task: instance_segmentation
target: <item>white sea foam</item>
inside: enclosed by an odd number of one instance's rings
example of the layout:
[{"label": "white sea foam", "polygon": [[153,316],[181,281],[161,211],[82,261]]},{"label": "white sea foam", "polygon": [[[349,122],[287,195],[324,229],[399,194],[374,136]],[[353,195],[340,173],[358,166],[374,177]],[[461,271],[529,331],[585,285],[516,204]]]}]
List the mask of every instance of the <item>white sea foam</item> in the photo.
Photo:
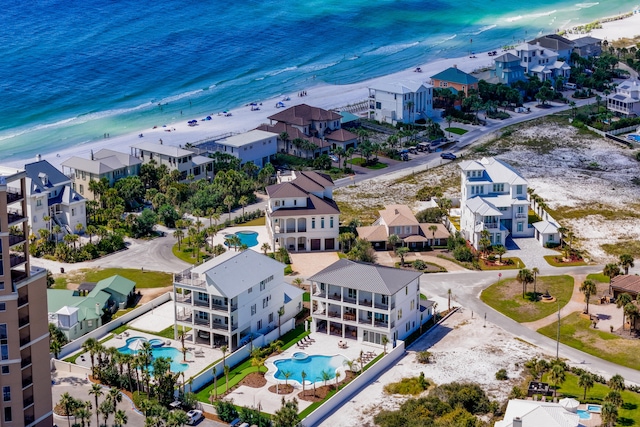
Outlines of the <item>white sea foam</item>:
[{"label": "white sea foam", "polygon": [[515,17],[506,18],[506,21],[509,22],[515,22],[520,20],[524,18],[523,17],[522,15],[519,15]]},{"label": "white sea foam", "polygon": [[601,4],[598,2],[594,2],[590,3],[579,3],[574,5],[579,9],[581,9],[590,8],[599,4]]},{"label": "white sea foam", "polygon": [[275,76],[285,72],[292,71],[293,71],[299,68],[297,66],[293,66],[291,67],[287,67],[283,69],[277,70],[270,72],[267,73],[267,76]]},{"label": "white sea foam", "polygon": [[417,45],[420,43],[418,42],[413,42],[411,43],[407,43],[399,44],[384,46],[378,48],[372,51],[367,53],[373,55],[387,55],[397,53]]},{"label": "white sea foam", "polygon": [[316,71],[324,69],[329,68],[338,64],[339,64],[339,60],[335,62],[328,63],[322,64],[317,64],[304,66],[299,69],[303,72],[310,71]]},{"label": "white sea foam", "polygon": [[[163,104],[165,103],[172,102],[195,95],[204,91],[202,89],[198,89],[196,90],[195,90],[167,97],[160,100],[159,103]],[[215,85],[209,86],[209,89],[213,88],[217,85],[213,84]]]},{"label": "white sea foam", "polygon": [[481,27],[478,31],[470,33],[472,35],[478,35],[482,33],[490,30],[498,26],[495,24],[491,24],[493,25],[489,25]]},{"label": "white sea foam", "polygon": [[434,47],[440,45],[456,38],[457,36],[457,34],[453,34],[453,35],[447,37],[443,39],[441,39],[429,44],[430,47]]}]

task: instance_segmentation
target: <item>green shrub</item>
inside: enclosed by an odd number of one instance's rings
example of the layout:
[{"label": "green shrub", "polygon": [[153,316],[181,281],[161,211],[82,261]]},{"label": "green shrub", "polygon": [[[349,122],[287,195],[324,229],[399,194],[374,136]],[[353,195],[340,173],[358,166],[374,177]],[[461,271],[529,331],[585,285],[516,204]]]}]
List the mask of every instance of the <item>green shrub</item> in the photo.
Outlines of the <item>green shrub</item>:
[{"label": "green shrub", "polygon": [[424,350],[425,351],[420,351],[416,353],[416,360],[417,362],[422,364],[426,364],[430,363],[432,355],[432,353],[428,351]]},{"label": "green shrub", "polygon": [[413,262],[413,268],[419,270],[424,270],[427,266],[427,265],[423,260],[419,259],[418,259],[414,261]]},{"label": "green shrub", "polygon": [[501,369],[496,372],[495,376],[497,380],[502,380],[500,381],[508,380],[508,377],[506,369]]},{"label": "green shrub", "polygon": [[217,412],[219,418],[223,421],[228,423],[232,421],[238,417],[238,413],[234,404],[233,405],[233,400],[219,400],[214,402],[214,406]]},{"label": "green shrub", "polygon": [[453,255],[456,260],[463,262],[471,262],[473,259],[473,254],[469,248],[465,246],[457,246],[453,251]]},{"label": "green shrub", "polygon": [[429,384],[425,378],[423,372],[421,372],[419,377],[407,378],[402,378],[401,381],[394,383],[390,383],[384,386],[385,392],[389,394],[414,395],[418,395],[428,388]]}]

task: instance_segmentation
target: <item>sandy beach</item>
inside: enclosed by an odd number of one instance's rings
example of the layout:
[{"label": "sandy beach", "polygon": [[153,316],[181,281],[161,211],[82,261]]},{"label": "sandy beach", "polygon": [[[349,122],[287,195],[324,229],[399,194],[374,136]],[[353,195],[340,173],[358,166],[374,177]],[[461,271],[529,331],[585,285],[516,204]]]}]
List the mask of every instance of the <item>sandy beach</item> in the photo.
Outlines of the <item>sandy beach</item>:
[{"label": "sandy beach", "polygon": [[[415,65],[403,71],[350,85],[320,85],[306,89],[306,96],[300,96],[296,93],[287,94],[289,101],[284,101],[282,97],[262,100],[258,110],[252,110],[249,105],[231,110],[231,116],[220,115],[218,111],[210,111],[212,120],[201,121],[204,117],[177,116],[167,123],[158,123],[156,128],[138,129],[122,136],[108,138],[58,151],[43,149],[42,158],[59,168],[62,162],[72,156],[89,157],[91,152],[106,148],[124,152],[130,152],[130,146],[138,142],[142,139],[167,145],[182,146],[231,132],[240,133],[253,129],[262,123],[268,122],[267,117],[277,112],[276,103],[282,100],[287,107],[304,103],[327,109],[339,108],[367,100],[369,87],[381,82],[394,82],[410,80],[428,83],[432,75],[454,65],[466,72],[492,66],[492,58],[485,52],[476,52],[474,57],[465,56],[434,61],[420,65],[422,72],[415,72]],[[603,39],[612,40],[623,37],[630,37],[640,32],[640,13],[629,18],[604,24],[602,29],[593,30],[590,35]],[[7,164],[14,167],[23,167],[25,163],[33,160],[24,158]],[[187,122],[194,119],[198,120],[198,126],[189,126]],[[581,34],[569,34],[570,38],[578,38]],[[497,48],[499,55],[503,49]]]}]

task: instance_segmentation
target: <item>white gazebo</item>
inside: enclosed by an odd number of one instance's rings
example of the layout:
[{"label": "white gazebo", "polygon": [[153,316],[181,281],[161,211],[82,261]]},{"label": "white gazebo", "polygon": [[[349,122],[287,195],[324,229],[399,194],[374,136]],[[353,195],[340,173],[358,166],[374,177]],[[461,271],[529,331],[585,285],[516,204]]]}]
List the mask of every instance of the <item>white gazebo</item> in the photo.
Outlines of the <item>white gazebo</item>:
[{"label": "white gazebo", "polygon": [[562,398],[564,399],[560,399],[558,403],[567,410],[571,412],[576,413],[577,409],[580,404],[581,403],[577,400],[572,398]]}]

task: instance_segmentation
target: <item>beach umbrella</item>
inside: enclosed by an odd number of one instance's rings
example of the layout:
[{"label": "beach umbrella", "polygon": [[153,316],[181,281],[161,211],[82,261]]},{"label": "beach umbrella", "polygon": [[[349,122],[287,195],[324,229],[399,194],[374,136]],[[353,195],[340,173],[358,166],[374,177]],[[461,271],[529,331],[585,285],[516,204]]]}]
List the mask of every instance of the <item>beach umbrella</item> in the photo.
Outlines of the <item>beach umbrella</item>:
[{"label": "beach umbrella", "polygon": [[566,409],[571,412],[576,412],[578,407],[581,403],[577,400],[572,398],[564,398],[559,400],[559,404]]}]

